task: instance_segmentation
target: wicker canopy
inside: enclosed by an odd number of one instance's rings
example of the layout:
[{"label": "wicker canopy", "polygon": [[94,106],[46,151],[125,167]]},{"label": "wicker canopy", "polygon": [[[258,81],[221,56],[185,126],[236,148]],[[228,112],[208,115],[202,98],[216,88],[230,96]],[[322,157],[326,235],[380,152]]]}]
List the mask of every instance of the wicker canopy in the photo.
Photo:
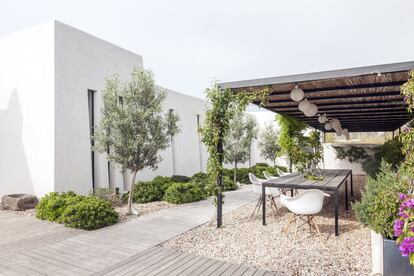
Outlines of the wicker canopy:
[{"label": "wicker canopy", "polygon": [[318,106],[319,114],[325,114],[330,118],[335,118],[340,120],[343,128],[347,128],[351,132],[393,131],[405,124],[413,117],[407,112],[406,105],[400,92],[400,87],[409,79],[409,71],[414,69],[414,61],[408,62],[346,69],[259,79],[220,83],[221,88],[229,88],[235,93],[245,92],[255,93],[267,88],[271,90],[265,108],[274,112],[290,116],[305,122],[311,126],[325,132],[323,125],[318,122],[318,116],[306,117],[298,108],[298,103],[290,99],[290,91],[297,85],[304,90],[306,99]]}]

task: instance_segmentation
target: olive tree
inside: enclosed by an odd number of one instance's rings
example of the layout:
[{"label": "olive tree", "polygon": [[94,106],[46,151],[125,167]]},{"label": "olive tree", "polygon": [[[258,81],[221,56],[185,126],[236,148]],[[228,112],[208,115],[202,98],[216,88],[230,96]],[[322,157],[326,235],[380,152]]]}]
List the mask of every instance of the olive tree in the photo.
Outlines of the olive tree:
[{"label": "olive tree", "polygon": [[246,134],[248,142],[248,155],[249,165],[251,168],[251,147],[254,139],[257,139],[257,135],[258,131],[257,121],[253,115],[247,114],[246,117],[245,127],[246,129]]},{"label": "olive tree", "polygon": [[171,113],[163,113],[163,106],[166,96],[166,91],[156,85],[151,71],[134,68],[131,74],[131,79],[122,84],[117,75],[113,76],[107,79],[105,88],[102,92],[104,108],[101,110],[102,116],[100,122],[94,132],[94,150],[101,153],[106,154],[108,160],[113,161],[125,170],[130,170],[132,174],[131,186],[128,199],[128,213],[131,214],[132,205],[132,201],[137,174],[145,168],[157,169],[157,165],[161,160],[160,152],[168,147],[172,136],[179,131],[177,126],[178,116]]},{"label": "olive tree", "polygon": [[225,162],[234,164],[234,169],[233,173],[234,177],[234,183],[238,182],[237,181],[237,164],[246,162],[249,156],[250,142],[250,137],[247,132],[247,121],[246,117],[242,116],[235,116],[230,122],[230,126],[229,131],[227,135],[224,140],[224,154]]},{"label": "olive tree", "polygon": [[276,159],[279,154],[281,149],[280,148],[278,139],[278,135],[274,125],[272,124],[267,124],[261,134],[259,141],[258,146],[261,152],[262,157],[273,162],[274,167],[276,167]]}]

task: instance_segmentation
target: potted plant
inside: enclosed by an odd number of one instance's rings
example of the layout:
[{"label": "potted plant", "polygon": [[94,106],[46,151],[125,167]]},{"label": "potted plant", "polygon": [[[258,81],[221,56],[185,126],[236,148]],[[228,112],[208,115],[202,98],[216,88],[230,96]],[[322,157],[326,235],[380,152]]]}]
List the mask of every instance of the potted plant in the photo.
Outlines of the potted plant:
[{"label": "potted plant", "polygon": [[372,230],[371,237],[373,272],[385,275],[414,275],[414,268],[410,266],[408,258],[404,257],[400,252],[394,230],[395,222],[399,219],[401,202],[400,195],[408,193],[411,187],[409,170],[403,165],[396,173],[391,166],[383,161],[376,179],[368,177],[365,191],[363,192],[361,200],[353,205],[353,209],[355,210],[358,220]]}]

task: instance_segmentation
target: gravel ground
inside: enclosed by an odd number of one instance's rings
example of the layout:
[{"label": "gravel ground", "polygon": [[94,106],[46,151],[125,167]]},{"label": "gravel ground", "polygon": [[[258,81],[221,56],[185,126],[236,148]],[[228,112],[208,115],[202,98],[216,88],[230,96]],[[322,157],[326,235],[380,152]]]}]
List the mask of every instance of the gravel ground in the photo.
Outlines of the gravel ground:
[{"label": "gravel ground", "polygon": [[132,208],[133,209],[138,210],[138,215],[127,215],[127,204],[120,206],[114,208],[118,212],[119,216],[119,222],[123,222],[151,213],[155,212],[162,209],[170,208],[177,205],[175,205],[164,201],[155,201],[157,202],[153,202],[141,204],[133,203]]},{"label": "gravel ground", "polygon": [[[287,221],[289,212],[286,208],[282,207],[279,214],[275,218],[268,212],[268,226],[261,226],[261,215],[257,212],[254,218],[250,220],[250,215],[254,207],[254,203],[246,205],[224,216],[223,228],[217,230],[214,226],[202,225],[164,243],[163,246],[173,248],[178,250],[229,262],[265,269],[283,275],[369,275],[371,266],[370,230],[362,226],[357,222],[354,214],[351,210],[344,212],[344,198],[340,199],[339,225],[340,237],[334,237],[333,198],[325,199],[325,206],[323,210],[315,219],[322,233],[320,238],[310,234],[307,226],[298,231],[297,242],[292,242],[293,234],[284,235],[281,230]],[[360,197],[360,188],[364,182],[362,177],[356,177],[354,184],[354,199]]]},{"label": "gravel ground", "polygon": [[[142,204],[138,204],[134,203],[132,208],[139,211],[138,212],[139,215],[127,215],[127,203],[120,206],[115,207],[115,211],[119,213],[119,219],[118,223],[124,222],[147,214],[155,212],[159,210],[168,208],[176,206],[167,202],[161,201],[153,202]],[[35,209],[30,209],[23,211],[14,211],[3,209],[0,202],[0,212],[9,212],[20,215],[24,215],[32,217],[35,216]]]}]

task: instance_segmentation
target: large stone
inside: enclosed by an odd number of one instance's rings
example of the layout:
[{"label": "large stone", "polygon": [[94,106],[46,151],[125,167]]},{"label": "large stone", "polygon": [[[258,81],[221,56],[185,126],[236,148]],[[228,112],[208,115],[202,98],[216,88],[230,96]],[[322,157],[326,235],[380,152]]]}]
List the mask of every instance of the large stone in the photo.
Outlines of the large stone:
[{"label": "large stone", "polygon": [[4,209],[15,210],[23,210],[32,209],[38,204],[38,200],[36,196],[28,194],[9,194],[11,195],[6,195],[2,197],[2,205]]}]

